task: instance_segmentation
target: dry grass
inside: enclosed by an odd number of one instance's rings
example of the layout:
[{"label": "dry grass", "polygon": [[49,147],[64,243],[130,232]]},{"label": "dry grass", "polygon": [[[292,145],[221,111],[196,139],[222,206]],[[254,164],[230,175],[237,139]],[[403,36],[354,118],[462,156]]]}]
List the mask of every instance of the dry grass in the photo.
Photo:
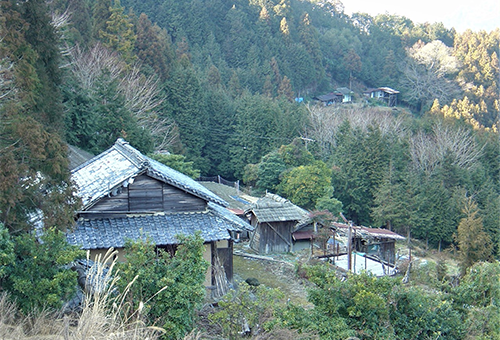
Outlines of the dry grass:
[{"label": "dry grass", "polygon": [[[115,290],[115,284],[118,277],[112,274],[115,261],[110,261],[116,253],[109,251],[102,259],[98,259],[93,272],[94,276],[89,279],[93,282],[92,289],[87,289],[81,312],[75,315],[63,315],[56,313],[42,312],[28,316],[24,316],[19,313],[14,302],[10,301],[5,293],[0,296],[0,339],[7,340],[23,340],[32,339],[77,340],[91,339],[100,340],[152,340],[159,339],[165,330],[157,327],[148,327],[141,319],[140,310],[131,311],[128,305],[123,302],[127,291],[117,294]],[[111,263],[109,271],[104,275],[105,263]],[[125,319],[123,315],[131,315]],[[134,283],[132,281],[128,287]]]}]

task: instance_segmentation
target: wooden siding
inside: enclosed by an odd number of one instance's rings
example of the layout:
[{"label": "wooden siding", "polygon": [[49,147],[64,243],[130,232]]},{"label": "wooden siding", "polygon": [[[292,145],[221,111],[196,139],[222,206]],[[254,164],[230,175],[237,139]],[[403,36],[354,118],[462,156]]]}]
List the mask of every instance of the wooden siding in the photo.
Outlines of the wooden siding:
[{"label": "wooden siding", "polygon": [[146,175],[141,175],[136,178],[133,183],[126,188],[122,187],[117,190],[114,195],[105,197],[100,200],[83,215],[87,218],[99,218],[124,216],[128,212],[179,212],[202,211],[206,209],[206,201],[175,187],[152,178]]},{"label": "wooden siding", "polygon": [[226,277],[229,282],[233,282],[233,244],[231,240],[228,245],[228,247],[224,248],[218,247],[217,250],[220,262],[222,265],[225,271]]},{"label": "wooden siding", "polygon": [[296,222],[275,222],[271,223],[262,223],[257,226],[252,242],[251,247],[256,250],[261,254],[276,253],[288,252],[292,250],[292,229]]}]

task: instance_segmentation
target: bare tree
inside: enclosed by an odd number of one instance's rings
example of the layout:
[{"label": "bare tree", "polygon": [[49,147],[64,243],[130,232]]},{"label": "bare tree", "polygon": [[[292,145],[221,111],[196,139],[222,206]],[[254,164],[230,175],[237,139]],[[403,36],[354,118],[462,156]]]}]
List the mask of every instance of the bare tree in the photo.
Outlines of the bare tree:
[{"label": "bare tree", "polygon": [[351,107],[347,108],[336,105],[326,107],[320,106],[312,106],[308,105],[307,107],[309,114],[309,127],[307,135],[317,141],[321,148],[322,152],[327,153],[331,151],[331,148],[335,147],[335,140],[340,126],[346,121],[354,128],[367,132],[370,126],[379,128],[383,135],[394,134],[400,138],[407,138],[408,133],[404,124],[404,115],[394,116],[391,111],[387,110],[384,111],[376,109]]},{"label": "bare tree", "polygon": [[139,63],[129,67],[121,61],[119,55],[100,44],[96,45],[88,51],[82,51],[78,46],[71,51],[71,63],[70,67],[73,73],[80,82],[81,86],[92,93],[97,88],[96,83],[101,76],[106,73],[110,80],[118,82],[118,94],[123,95],[125,99],[125,106],[136,118],[140,126],[149,131],[153,137],[155,145],[155,150],[165,150],[177,139],[174,121],[162,116],[158,109],[164,100],[164,96],[160,88],[158,79],[153,76],[145,76],[141,73]]},{"label": "bare tree", "polygon": [[436,40],[430,43],[425,44],[420,41],[407,50],[407,58],[400,66],[403,75],[401,85],[406,91],[406,99],[410,102],[414,102],[421,111],[436,99],[443,103],[447,102],[452,98],[456,97],[460,90],[459,85],[448,77],[458,71],[458,61],[452,54],[452,50],[439,40]]},{"label": "bare tree", "polygon": [[474,138],[469,131],[461,128],[453,128],[440,124],[436,124],[433,128],[432,133],[427,135],[421,132],[414,136],[410,140],[410,153],[414,170],[422,171],[429,175],[433,174],[435,170],[443,161],[446,155],[452,156],[452,164],[464,169],[470,169],[475,165],[483,150],[476,145]]}]

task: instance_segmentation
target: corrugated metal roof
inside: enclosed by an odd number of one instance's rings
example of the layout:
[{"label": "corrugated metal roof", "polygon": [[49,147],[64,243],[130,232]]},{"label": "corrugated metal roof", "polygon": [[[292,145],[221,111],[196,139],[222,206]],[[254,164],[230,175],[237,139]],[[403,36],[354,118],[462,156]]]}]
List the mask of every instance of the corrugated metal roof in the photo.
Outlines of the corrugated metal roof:
[{"label": "corrugated metal roof", "polygon": [[76,168],[72,172],[72,178],[75,182],[78,189],[77,194],[83,200],[84,210],[93,204],[103,197],[109,194],[114,189],[121,186],[126,186],[133,181],[135,177],[145,172],[150,176],[160,180],[208,201],[216,203],[224,206],[229,206],[226,202],[197,182],[189,177],[142,154],[123,139],[119,138],[113,146],[99,155],[93,158]]},{"label": "corrugated metal roof", "polygon": [[125,246],[125,242],[129,239],[137,240],[149,238],[153,244],[158,245],[178,244],[179,240],[175,237],[181,234],[186,236],[193,235],[198,231],[205,242],[217,241],[230,238],[227,221],[218,216],[214,212],[208,211],[203,212],[191,213],[180,213],[149,215],[115,218],[109,218],[86,220],[82,219],[78,221],[74,231],[67,233],[67,239],[70,244],[79,246],[83,249],[104,249],[112,247],[117,248],[121,248]]},{"label": "corrugated metal roof", "polygon": [[[397,240],[405,240],[406,238],[392,231],[386,229],[376,228],[372,228],[361,226],[352,226],[352,230],[358,235],[365,238],[387,238]],[[349,225],[342,223],[338,223],[334,222],[336,223],[332,223],[333,226],[343,233],[347,233]]]}]

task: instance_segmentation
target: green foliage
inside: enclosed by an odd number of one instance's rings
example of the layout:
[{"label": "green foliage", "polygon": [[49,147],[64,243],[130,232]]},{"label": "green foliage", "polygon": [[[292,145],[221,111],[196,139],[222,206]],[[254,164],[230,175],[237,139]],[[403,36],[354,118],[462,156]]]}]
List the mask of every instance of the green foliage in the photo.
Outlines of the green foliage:
[{"label": "green foliage", "polygon": [[281,146],[278,151],[284,162],[288,167],[295,167],[303,165],[308,165],[314,162],[314,157],[307,149],[307,141],[304,142],[301,138],[295,138],[290,144]]},{"label": "green foliage", "polygon": [[340,126],[336,139],[337,146],[334,157],[335,170],[333,176],[333,185],[337,193],[337,198],[344,204],[344,208],[348,216],[356,223],[369,225],[371,222],[370,210],[374,203],[374,198],[378,187],[383,181],[385,172],[388,167],[390,156],[388,146],[389,140],[383,137],[379,128],[375,126],[369,126],[366,132],[358,128],[351,127],[350,123],[346,122]]},{"label": "green foliage", "polygon": [[257,188],[263,191],[268,190],[266,191],[275,192],[277,188],[280,183],[282,173],[286,170],[286,166],[284,161],[279,153],[273,152],[263,157],[262,161],[259,164],[257,173],[258,179],[256,183]]},{"label": "green foliage", "polygon": [[68,141],[74,145],[95,154],[102,152],[115,142],[117,138],[124,138],[142,152],[147,153],[152,151],[153,143],[150,132],[140,126],[136,118],[126,106],[124,97],[118,89],[118,80],[112,78],[106,70],[96,81],[92,89],[83,89],[76,79],[69,80],[64,88],[65,104],[67,109],[66,124]]},{"label": "green foliage", "polygon": [[343,205],[340,201],[335,198],[323,197],[322,197],[317,200],[316,204],[315,209],[321,211],[326,210],[330,212],[333,216],[338,217],[343,210],[342,209]]},{"label": "green foliage", "polygon": [[[75,293],[77,285],[77,273],[68,268],[75,259],[84,257],[84,252],[74,246],[69,245],[66,241],[65,234],[53,228],[44,230],[39,241],[33,234],[22,234],[10,240],[6,233],[2,232],[4,245],[0,256],[5,259],[10,259],[4,269],[3,287],[7,290],[23,312],[27,314],[33,311],[46,308],[53,309],[58,309]],[[14,247],[8,245],[9,241],[13,243]],[[15,256],[14,262],[11,257]],[[9,254],[9,250],[14,252]]]},{"label": "green foliage", "polygon": [[238,338],[238,334],[242,329],[242,325],[246,324],[253,332],[258,333],[260,328],[267,328],[266,323],[269,327],[272,323],[273,313],[277,305],[283,303],[284,296],[282,292],[277,289],[271,289],[261,285],[253,287],[245,283],[241,283],[237,290],[230,291],[219,303],[219,309],[214,313],[209,315],[209,319],[221,327],[225,336],[229,337],[229,339],[234,339]]},{"label": "green foliage", "polygon": [[[428,292],[416,287],[401,285],[399,278],[386,277],[378,278],[367,274],[349,275],[346,281],[342,281],[333,275],[331,271],[324,266],[314,266],[306,268],[310,280],[316,283],[317,287],[311,290],[309,299],[315,306],[312,314],[320,314],[324,316],[318,328],[324,327],[329,328],[333,327],[330,323],[342,320],[343,332],[354,331],[357,336],[363,339],[427,339],[438,336],[447,339],[455,339],[463,337],[462,315],[455,309],[451,298]],[[331,338],[325,334],[326,339]]]},{"label": "green foliage", "polygon": [[198,179],[200,176],[200,170],[194,168],[194,162],[189,162],[185,160],[186,157],[182,155],[169,154],[157,153],[149,154],[149,157],[163,164],[184,174],[194,179]]},{"label": "green foliage", "polygon": [[470,337],[481,339],[494,339],[500,337],[500,266],[497,261],[496,263],[477,263],[471,267],[461,281],[459,286],[455,287],[452,291],[456,308],[466,314],[465,326]]},{"label": "green foliage", "polygon": [[204,285],[205,275],[208,265],[203,258],[204,245],[201,237],[197,235],[190,237],[177,236],[181,243],[173,256],[160,249],[156,250],[153,244],[147,240],[134,242],[128,241],[126,247],[126,262],[118,264],[120,279],[117,283],[118,289],[123,292],[128,285],[133,281],[125,300],[131,305],[130,312],[142,308],[142,316],[146,318],[149,323],[159,325],[166,330],[165,339],[180,339],[194,327],[195,311],[205,297],[205,289]]},{"label": "green foliage", "polygon": [[104,45],[120,53],[122,57],[126,62],[131,63],[134,61],[135,57],[132,52],[137,38],[134,32],[132,23],[130,23],[128,16],[124,13],[124,9],[121,5],[119,0],[115,0],[113,6],[109,9],[110,13],[109,18],[107,19],[105,28],[99,31],[99,38],[103,40]]},{"label": "green foliage", "polygon": [[280,185],[280,193],[282,193],[295,204],[307,209],[313,209],[320,198],[325,197],[330,198],[333,191],[331,184],[332,171],[328,168],[324,162],[316,161],[312,165],[300,166],[293,169],[285,174]]},{"label": "green foliage", "polygon": [[14,264],[15,261],[14,244],[13,240],[12,240],[8,231],[0,221],[0,282],[7,274],[10,266]]},{"label": "green foliage", "polygon": [[490,259],[492,252],[492,245],[490,237],[483,229],[483,225],[481,217],[478,216],[477,205],[470,197],[466,202],[464,209],[465,216],[458,225],[456,239],[459,250],[459,261],[463,272],[477,262]]}]

